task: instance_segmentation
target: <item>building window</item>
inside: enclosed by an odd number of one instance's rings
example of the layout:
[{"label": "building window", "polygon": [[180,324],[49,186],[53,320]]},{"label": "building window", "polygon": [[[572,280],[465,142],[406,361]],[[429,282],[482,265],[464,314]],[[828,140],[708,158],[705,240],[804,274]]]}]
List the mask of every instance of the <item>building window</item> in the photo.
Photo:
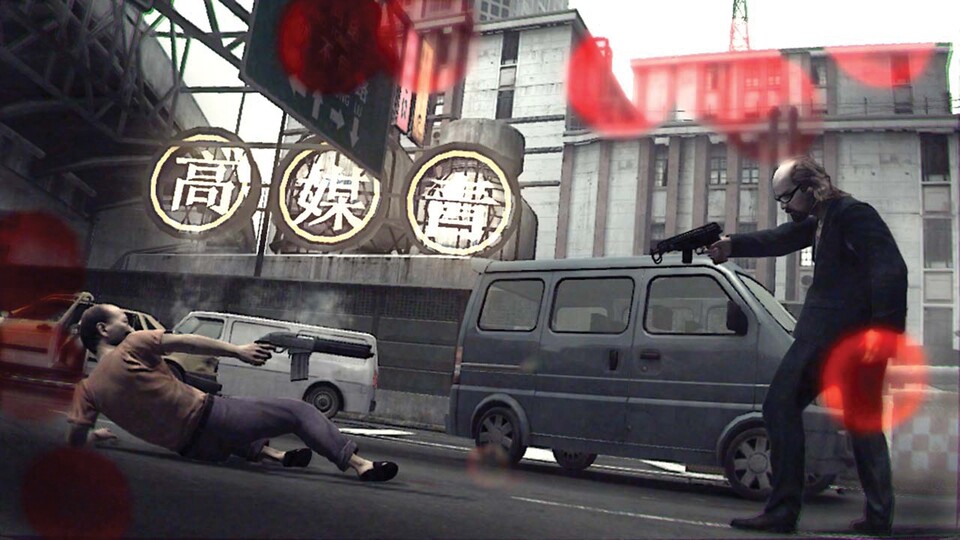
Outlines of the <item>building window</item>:
[{"label": "building window", "polygon": [[803,249],[800,253],[800,266],[806,268],[813,267],[814,265],[813,252],[812,247],[808,247]]},{"label": "building window", "polygon": [[667,184],[667,180],[669,148],[663,145],[657,145],[655,152],[654,175],[654,182],[656,187],[665,187]]},{"label": "building window", "polygon": [[897,114],[913,114],[913,102],[912,87],[908,85],[901,86],[896,86],[893,88],[894,100],[894,112]]},{"label": "building window", "polygon": [[650,226],[650,238],[649,243],[651,250],[656,247],[657,243],[665,238],[665,223],[652,223]]},{"label": "building window", "polygon": [[953,350],[953,311],[949,308],[924,308],[923,333],[923,345],[928,357],[928,364],[933,365],[956,365],[957,360],[956,354]]},{"label": "building window", "polygon": [[498,92],[496,114],[496,119],[507,119],[512,118],[514,99],[514,92],[513,88],[508,90],[502,90]]},{"label": "building window", "polygon": [[952,268],[953,264],[952,219],[948,218],[933,218],[925,217],[923,221],[923,236],[924,268],[939,269]]},{"label": "building window", "polygon": [[910,65],[909,58],[906,54],[894,54],[891,58],[891,72],[892,84],[896,86],[909,85],[911,81]]},{"label": "building window", "polygon": [[744,81],[746,89],[755,89],[759,87],[760,76],[758,72],[758,66],[754,64],[748,64],[745,68],[745,77]]},{"label": "building window", "polygon": [[949,182],[949,164],[947,135],[921,134],[921,156],[922,182]]},{"label": "building window", "polygon": [[818,87],[823,87],[827,86],[827,66],[825,58],[813,58],[811,61],[811,82]]},{"label": "building window", "polygon": [[725,145],[715,145],[711,148],[710,157],[709,178],[710,184],[717,185],[722,185],[727,183],[727,151]]},{"label": "building window", "polygon": [[443,112],[445,101],[445,94],[441,93],[435,96],[435,106],[434,115],[439,116],[443,114]]},{"label": "building window", "polygon": [[518,59],[519,45],[519,32],[513,31],[503,33],[503,40],[501,60],[501,65],[515,65]]},{"label": "building window", "polygon": [[508,66],[501,68],[500,76],[500,83],[499,85],[501,89],[514,87],[516,84],[517,66]]},{"label": "building window", "polygon": [[775,88],[780,86],[781,82],[781,64],[777,61],[769,61],[767,64],[767,86],[770,88]]},{"label": "building window", "polygon": [[741,158],[741,163],[740,180],[741,184],[759,184],[759,163],[755,160],[748,158]]}]

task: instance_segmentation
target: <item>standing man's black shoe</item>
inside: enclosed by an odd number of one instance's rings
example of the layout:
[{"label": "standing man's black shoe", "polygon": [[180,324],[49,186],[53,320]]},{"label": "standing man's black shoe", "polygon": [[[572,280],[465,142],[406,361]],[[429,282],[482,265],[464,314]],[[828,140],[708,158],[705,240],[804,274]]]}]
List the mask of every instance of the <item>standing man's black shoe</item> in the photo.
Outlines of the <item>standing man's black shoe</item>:
[{"label": "standing man's black shoe", "polygon": [[752,518],[741,518],[733,519],[730,524],[733,528],[748,530],[783,533],[792,533],[796,531],[796,521],[772,514],[764,513]]},{"label": "standing man's black shoe", "polygon": [[851,528],[858,533],[876,536],[888,536],[892,534],[892,524],[888,522],[870,520],[868,519],[861,519],[851,523]]}]

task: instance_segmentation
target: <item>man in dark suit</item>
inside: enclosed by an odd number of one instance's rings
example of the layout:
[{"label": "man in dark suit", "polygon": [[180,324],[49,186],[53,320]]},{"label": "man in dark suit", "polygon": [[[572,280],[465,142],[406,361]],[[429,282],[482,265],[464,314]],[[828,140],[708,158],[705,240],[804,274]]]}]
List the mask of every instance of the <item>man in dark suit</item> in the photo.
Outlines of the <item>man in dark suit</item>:
[{"label": "man in dark suit", "polygon": [[[773,178],[773,196],[792,220],[774,229],[726,236],[710,247],[709,254],[715,263],[722,263],[730,257],[776,257],[814,246],[815,274],[794,332],[795,340],[781,362],[763,403],[763,417],[771,440],[772,492],[761,515],[751,518],[732,520],[731,526],[743,529],[777,532],[794,532],[799,517],[804,483],[804,433],[801,413],[820,393],[820,376],[826,356],[839,339],[864,329],[888,329],[901,334],[905,331],[907,280],[907,268],[889,228],[873,207],[836,188],[822,166],[806,156],[788,159],[779,166]],[[865,518],[852,524],[857,533],[888,534],[892,527],[894,501],[888,448],[883,432],[851,432],[858,473],[866,498]],[[895,344],[880,339],[866,355],[883,359],[880,370],[885,368],[885,359],[895,354]],[[866,397],[875,410],[882,409],[882,395],[878,384]],[[875,375],[858,373],[853,376],[877,380]]]}]

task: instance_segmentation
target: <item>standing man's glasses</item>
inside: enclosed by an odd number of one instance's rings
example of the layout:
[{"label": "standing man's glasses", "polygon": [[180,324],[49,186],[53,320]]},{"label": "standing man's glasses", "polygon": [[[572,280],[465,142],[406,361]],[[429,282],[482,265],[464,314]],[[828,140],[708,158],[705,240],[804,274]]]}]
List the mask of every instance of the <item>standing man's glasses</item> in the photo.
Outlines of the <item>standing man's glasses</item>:
[{"label": "standing man's glasses", "polygon": [[775,198],[776,202],[783,204],[787,204],[791,201],[795,194],[800,188],[799,184],[798,186],[788,193]]}]

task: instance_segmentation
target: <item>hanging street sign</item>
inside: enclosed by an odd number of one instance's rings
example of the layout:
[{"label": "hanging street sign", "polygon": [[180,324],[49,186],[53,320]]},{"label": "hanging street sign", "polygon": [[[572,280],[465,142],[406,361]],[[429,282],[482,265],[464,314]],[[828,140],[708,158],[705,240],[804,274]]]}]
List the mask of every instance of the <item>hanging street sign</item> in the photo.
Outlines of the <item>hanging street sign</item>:
[{"label": "hanging street sign", "polygon": [[452,143],[428,151],[415,162],[409,174],[405,189],[407,217],[417,242],[423,250],[432,253],[465,256],[485,256],[499,249],[514,231],[520,211],[519,185],[517,179],[508,176],[502,163],[503,159],[488,148],[476,144]]},{"label": "hanging street sign", "polygon": [[[255,2],[240,75],[241,79],[261,93],[313,132],[372,174],[381,176],[387,145],[388,130],[391,124],[396,85],[387,73],[375,73],[350,93],[332,94],[310,89],[284,68],[279,48],[280,37],[287,8],[297,0],[270,0]],[[337,33],[337,28],[308,28],[309,32]],[[329,36],[328,42],[339,40],[338,34]]]},{"label": "hanging street sign", "polygon": [[256,209],[261,189],[261,178],[251,152],[236,135],[220,128],[204,127],[183,132],[177,139],[183,143],[174,142],[158,154],[152,172],[145,201],[147,212],[160,229],[171,235],[183,238],[199,239],[248,225]]}]

